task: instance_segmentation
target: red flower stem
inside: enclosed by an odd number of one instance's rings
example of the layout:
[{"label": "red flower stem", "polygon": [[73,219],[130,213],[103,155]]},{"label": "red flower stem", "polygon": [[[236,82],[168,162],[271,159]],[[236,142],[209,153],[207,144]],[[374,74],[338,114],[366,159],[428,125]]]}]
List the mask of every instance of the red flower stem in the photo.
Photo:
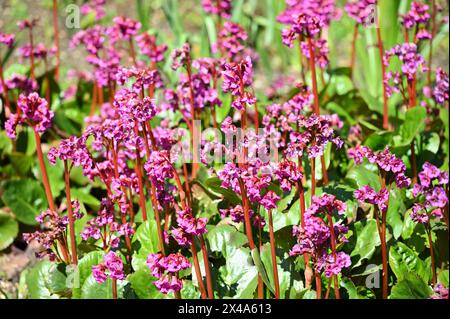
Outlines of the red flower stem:
[{"label": "red flower stem", "polygon": [[255,129],[255,133],[258,134],[259,132],[259,114],[258,112],[257,101],[254,105],[254,113],[255,111],[254,117]]},{"label": "red flower stem", "polygon": [[32,80],[35,80],[34,63],[34,57],[33,46],[34,48],[33,41],[32,26],[30,26],[29,31],[30,53],[31,51],[30,58],[30,75]]},{"label": "red flower stem", "polygon": [[192,80],[191,59],[189,55],[186,67],[188,77],[189,87],[189,96],[191,107],[191,126],[192,130],[191,139],[191,143],[193,155],[193,161],[192,165],[191,178],[195,180],[197,173],[199,160],[197,154],[198,145],[198,141],[196,141],[197,134],[195,124],[196,115],[195,108],[194,92]]},{"label": "red flower stem", "polygon": [[315,188],[316,184],[315,177],[315,158],[311,158],[310,160],[311,172],[311,202],[312,200],[312,199],[315,194]]},{"label": "red flower stem", "polygon": [[300,35],[298,43],[299,53],[299,61],[301,76],[303,83],[306,83],[305,68],[304,60],[304,56],[302,51],[301,44],[303,40],[303,36],[301,35]]},{"label": "red flower stem", "polygon": [[329,278],[326,292],[325,297],[325,299],[328,299],[329,298],[329,294],[331,290],[331,284],[333,277],[333,276]]},{"label": "red flower stem", "polygon": [[384,52],[381,34],[379,21],[377,21],[377,28],[376,26],[377,34],[377,39],[380,58],[382,75],[383,93],[383,127],[386,131],[389,127],[388,108],[387,92],[386,89],[386,84],[384,80],[385,78],[386,71],[385,66],[383,62],[383,56]]},{"label": "red flower stem", "polygon": [[99,85],[98,85],[97,89],[98,95],[98,102],[99,106],[102,106],[104,103],[104,94],[103,87]]},{"label": "red flower stem", "polygon": [[4,76],[3,71],[2,62],[0,59],[0,80],[2,88],[4,100],[5,108],[5,117],[8,118],[9,118],[11,112],[10,101],[9,103],[8,92],[8,88],[4,80]]},{"label": "red flower stem", "polygon": [[54,45],[56,49],[55,58],[56,56],[55,74],[55,78],[58,82],[59,81],[60,75],[60,53],[59,36],[58,17],[57,0],[53,0],[53,17],[54,37]]},{"label": "red flower stem", "polygon": [[[111,148],[111,149],[113,157],[114,171],[116,180],[117,179],[119,179],[119,175],[117,159],[117,154],[113,145]],[[129,237],[128,235],[125,235],[125,241],[127,249],[130,255],[128,256],[131,257],[131,251],[132,251],[130,238]],[[122,224],[126,224],[126,219],[125,215],[120,212],[120,213]],[[126,196],[126,189],[123,185],[122,188],[122,193],[123,191],[125,198]]]},{"label": "red flower stem", "polygon": [[[331,244],[332,252],[335,263],[336,261],[336,234],[335,234],[333,222],[331,214],[328,213],[327,216],[328,222],[329,224]],[[334,276],[334,290],[336,299],[340,299],[340,294],[338,284],[338,280],[337,275],[335,275],[331,278],[332,280]]]},{"label": "red flower stem", "polygon": [[189,206],[190,204],[191,206],[192,199],[192,195],[190,189],[189,181],[189,177],[186,163],[184,161],[183,164],[183,173],[185,181],[185,188],[187,196]]},{"label": "red flower stem", "polygon": [[271,250],[271,255],[273,271],[273,277],[275,288],[275,299],[280,299],[280,290],[278,272],[277,264],[276,259],[276,251],[274,234],[273,227],[273,220],[272,213],[271,209],[268,210],[269,224],[269,234]]},{"label": "red flower stem", "polygon": [[313,110],[316,115],[320,114],[319,104],[318,87],[317,82],[317,78],[315,66],[315,55],[313,43],[311,37],[307,37],[308,44],[310,56],[309,58],[309,62],[311,71],[312,84],[313,88],[314,101]]},{"label": "red flower stem", "polygon": [[65,159],[64,163],[65,185],[66,200],[69,222],[69,229],[71,245],[72,261],[75,266],[77,265],[78,261],[76,247],[75,229],[71,198],[70,187],[70,174],[67,161]]},{"label": "red flower stem", "polygon": [[[408,80],[408,94],[409,108],[412,108],[416,106],[416,81],[415,76],[413,80]],[[411,148],[411,166],[413,178],[412,182],[415,184],[417,183],[417,176],[418,178],[417,167],[415,149],[415,139],[413,139],[411,143],[410,150]]]},{"label": "red flower stem", "polygon": [[129,40],[130,55],[132,59],[132,61],[134,66],[137,66],[137,63],[136,56],[134,48],[133,39],[131,36]]},{"label": "red flower stem", "polygon": [[[317,78],[315,66],[315,52],[313,44],[311,37],[307,37],[310,56],[309,61],[311,72],[312,84],[313,88],[314,102],[313,109],[314,113],[318,116],[320,115],[319,98],[318,91]],[[321,156],[321,164],[323,179],[323,184],[326,185],[328,184],[328,177],[323,156]]]},{"label": "red flower stem", "polygon": [[355,24],[354,29],[351,48],[351,62],[350,66],[351,74],[351,79],[354,80],[354,69],[356,58],[356,43],[358,35],[358,24]]},{"label": "red flower stem", "polygon": [[320,273],[316,271],[315,273],[316,291],[316,299],[321,299],[322,289],[321,277]]},{"label": "red flower stem", "polygon": [[46,100],[48,101],[49,109],[51,106],[51,95],[50,80],[48,70],[48,63],[46,58],[44,58],[45,72],[46,90]]},{"label": "red flower stem", "polygon": [[[387,212],[389,207],[390,193],[390,186],[388,186],[388,198],[386,206],[386,210],[381,212],[381,227],[378,218],[378,206],[376,205],[374,206],[375,210],[375,214],[377,219],[377,226],[379,234],[381,246],[382,262],[382,267],[383,271],[382,276],[382,295],[383,299],[387,299],[388,295],[388,258],[387,254],[386,233],[386,224]],[[381,185],[382,189],[386,189],[386,179],[383,173],[380,174],[381,180]]]},{"label": "red flower stem", "polygon": [[91,107],[89,115],[92,116],[96,113],[95,112],[97,104],[97,86],[96,81],[93,82],[92,91],[92,98]]},{"label": "red flower stem", "polygon": [[53,198],[51,190],[47,172],[44,161],[44,157],[43,155],[41,143],[41,139],[39,133],[37,132],[33,129],[35,138],[37,155],[38,155],[38,160],[45,192],[49,207],[51,210],[56,212],[56,207]]},{"label": "red flower stem", "polygon": [[[301,226],[303,230],[304,228],[305,223],[304,220],[304,215],[306,210],[305,197],[303,185],[301,179],[297,184],[297,188],[299,193],[300,209],[300,216]],[[305,267],[305,285],[306,287],[310,287],[312,283],[312,278],[313,280],[312,274],[313,272],[309,263],[310,256],[306,252],[303,256]],[[299,163],[301,163],[301,158],[299,158]]]},{"label": "red flower stem", "polygon": [[[257,295],[258,293],[258,299],[263,299],[264,295],[264,283],[262,279],[262,276],[259,272],[258,275],[258,290]],[[261,254],[262,244],[262,229],[263,228],[259,227],[259,251]],[[259,209],[258,210],[259,212]]]},{"label": "red flower stem", "polygon": [[431,35],[429,52],[428,65],[427,79],[428,85],[429,87],[431,84],[431,73],[432,67],[433,49],[432,44],[433,46],[433,40],[436,34],[437,30],[436,16],[437,10],[436,1],[432,0],[432,18],[431,16],[432,30]]},{"label": "red flower stem", "polygon": [[191,236],[191,248],[194,266],[195,271],[202,299],[207,299],[207,295],[203,280],[201,273],[200,267],[197,254],[197,249],[195,245],[194,238],[195,237]]},{"label": "red flower stem", "polygon": [[201,245],[205,270],[207,287],[208,293],[208,298],[210,299],[214,299],[214,293],[211,273],[209,265],[209,260],[205,242],[203,237],[201,234],[199,237]]},{"label": "red flower stem", "polygon": [[116,279],[112,279],[112,289],[113,299],[116,300],[117,298],[117,281]]},{"label": "red flower stem", "polygon": [[435,259],[433,245],[431,229],[431,226],[429,222],[426,227],[426,229],[428,237],[429,246],[431,261],[432,275],[433,273],[432,280],[433,286],[435,286],[437,281],[436,270],[435,263]]},{"label": "red flower stem", "polygon": [[[136,163],[135,170],[137,177],[138,181],[139,197],[139,202],[142,213],[143,220],[146,221],[147,219],[146,202],[145,197],[142,180],[143,180],[142,169],[142,162],[140,157],[138,145],[136,143]],[[136,135],[139,135],[137,124],[137,120],[135,123],[135,131]]]},{"label": "red flower stem", "polygon": [[256,246],[253,240],[252,230],[250,216],[248,201],[246,194],[246,189],[244,184],[241,178],[239,176],[238,181],[239,179],[239,184],[242,196],[242,201],[244,212],[244,221],[245,229],[250,249],[252,250],[256,248]]}]

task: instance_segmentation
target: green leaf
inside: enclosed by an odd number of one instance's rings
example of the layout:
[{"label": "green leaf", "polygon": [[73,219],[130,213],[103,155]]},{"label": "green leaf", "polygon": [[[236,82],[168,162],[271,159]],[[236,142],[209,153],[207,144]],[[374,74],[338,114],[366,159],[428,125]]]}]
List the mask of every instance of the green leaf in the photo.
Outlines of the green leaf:
[{"label": "green leaf", "polygon": [[[92,274],[86,279],[81,289],[81,299],[113,299],[112,286],[112,280],[108,277],[106,281],[101,284],[97,283],[94,278]],[[125,285],[126,287],[127,282],[122,280],[117,280],[117,299],[123,298],[124,291]]]},{"label": "green leaf", "polygon": [[400,126],[401,145],[406,145],[410,144],[417,135],[424,130],[425,126],[426,112],[426,108],[418,106],[411,108],[406,111],[404,123]]},{"label": "green leaf", "polygon": [[158,239],[158,235],[156,222],[152,219],[153,220],[148,220],[143,223],[137,228],[136,232],[133,237],[133,242],[139,242],[141,246],[139,250],[133,254],[132,263],[133,269],[137,270],[140,269],[148,269],[146,265],[147,257],[149,253],[155,253],[159,251]]},{"label": "green leaf", "polygon": [[356,237],[356,243],[354,248],[351,253],[351,257],[357,257],[357,262],[353,264],[352,268],[355,268],[361,265],[364,259],[370,259],[374,253],[376,249],[376,247],[380,245],[380,241],[375,219],[371,219],[364,223],[363,221],[359,221],[354,224],[354,232],[353,236]]},{"label": "green leaf", "polygon": [[103,251],[92,251],[81,258],[76,269],[75,275],[75,279],[73,291],[73,299],[81,298],[81,287],[83,287],[84,283],[87,279],[92,273],[92,266],[97,265],[103,262],[103,255],[104,255]]},{"label": "green leaf", "polygon": [[40,183],[34,180],[28,179],[24,179],[20,180],[12,180],[7,182],[4,186],[5,190],[2,196],[2,199],[5,203],[14,213],[18,221],[19,221],[28,225],[36,225],[35,217],[40,214],[41,211],[47,209],[47,203],[45,193]]},{"label": "green leaf", "polygon": [[234,205],[240,204],[241,203],[241,199],[236,195],[236,193],[229,189],[224,188],[220,185],[222,184],[221,180],[217,177],[213,177],[208,179],[204,182],[205,185],[211,192],[223,195],[225,199],[229,201]]},{"label": "green leaf", "polygon": [[412,272],[418,275],[423,280],[427,283],[429,281],[431,274],[430,269],[426,267],[424,262],[419,258],[417,253],[401,242],[397,242],[395,246],[390,247],[389,252],[389,263],[390,267],[396,276],[398,280],[402,280],[407,273]]},{"label": "green leaf", "polygon": [[0,210],[0,251],[6,248],[11,244],[12,244],[14,240],[18,233],[18,224],[17,222],[11,215],[4,212]]},{"label": "green leaf", "polygon": [[208,227],[208,231],[206,234],[206,238],[209,244],[209,247],[211,251],[221,252],[224,257],[226,258],[230,255],[232,251],[242,246],[247,243],[247,236],[240,232],[234,227],[230,225],[224,224],[220,224],[213,227]]},{"label": "green leaf", "polygon": [[403,229],[403,221],[401,216],[405,215],[406,209],[405,205],[402,197],[401,190],[394,186],[393,186],[390,191],[389,205],[387,215],[387,224],[392,227],[394,239],[398,239],[402,233]]},{"label": "green leaf", "polygon": [[378,174],[373,171],[369,165],[362,164],[357,166],[353,166],[348,172],[345,179],[349,181],[352,187],[353,186],[356,190],[365,185],[369,185],[377,191],[379,191],[381,187],[379,180]]},{"label": "green leaf", "polygon": [[[261,258],[258,248],[254,248],[251,252],[252,257],[255,265],[261,275],[263,281],[272,293],[275,293],[273,277],[271,282],[269,278],[268,279],[268,275]],[[273,266],[269,266],[272,267],[272,271],[268,273],[273,273]]]},{"label": "green leaf", "polygon": [[85,187],[87,188],[75,188],[71,189],[71,194],[72,199],[77,199],[82,203],[88,205],[94,209],[98,209],[100,206],[100,202],[97,198],[90,194],[90,187]]},{"label": "green leaf", "polygon": [[429,298],[432,292],[430,287],[416,274],[409,272],[403,275],[405,276],[393,286],[389,299],[425,299]]},{"label": "green leaf", "polygon": [[136,294],[140,299],[161,299],[165,297],[156,287],[153,283],[157,278],[152,277],[148,269],[142,268],[127,276],[127,279],[130,283],[132,288]]},{"label": "green leaf", "polygon": [[58,270],[57,265],[49,261],[41,261],[34,267],[30,271],[27,276],[26,281],[30,297],[33,299],[58,299],[60,294],[65,293],[67,289],[66,286],[66,277],[63,273]]},{"label": "green leaf", "polygon": [[250,251],[250,249],[241,247],[235,250],[233,250],[226,260],[226,265],[221,267],[221,274],[225,284],[235,287],[234,291],[235,293],[233,297],[234,298],[252,299],[257,286],[258,276],[258,272],[256,267],[253,263],[252,257]]}]

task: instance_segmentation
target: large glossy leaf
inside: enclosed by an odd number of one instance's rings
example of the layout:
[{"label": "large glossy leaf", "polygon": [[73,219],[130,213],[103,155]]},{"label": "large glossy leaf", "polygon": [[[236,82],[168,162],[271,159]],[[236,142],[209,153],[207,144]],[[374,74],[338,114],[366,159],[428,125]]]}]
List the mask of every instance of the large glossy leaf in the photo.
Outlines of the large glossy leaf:
[{"label": "large glossy leaf", "polygon": [[[109,277],[104,283],[100,284],[96,282],[92,274],[86,279],[86,280],[83,284],[81,291],[81,299],[112,299],[113,297],[112,285],[112,281]],[[124,289],[127,283],[126,281],[118,280],[117,283],[117,298],[119,299],[123,298],[124,293]]]},{"label": "large glossy leaf", "polygon": [[410,272],[417,274],[423,280],[427,283],[431,276],[431,268],[426,267],[425,263],[419,258],[417,253],[401,242],[397,242],[394,246],[390,247],[389,252],[389,263],[390,267],[396,276],[398,280],[402,279]]},{"label": "large glossy leaf", "polygon": [[138,251],[133,254],[132,263],[133,269],[137,270],[140,269],[148,269],[146,265],[147,256],[151,253],[155,253],[159,251],[157,226],[155,220],[148,220],[143,223],[137,228],[136,232],[133,237],[133,242],[139,242],[141,246]]},{"label": "large glossy leaf", "polygon": [[206,234],[206,238],[209,244],[209,247],[211,251],[221,252],[224,257],[226,258],[230,255],[232,251],[242,246],[247,243],[247,236],[240,232],[234,227],[230,225],[224,224],[220,224],[213,227],[208,227],[208,231]]},{"label": "large glossy leaf", "polygon": [[426,108],[419,106],[407,110],[405,116],[404,122],[400,128],[400,132],[401,140],[400,145],[406,145],[410,144],[417,135],[424,130],[425,126],[426,112]]},{"label": "large glossy leaf", "polygon": [[35,266],[31,269],[27,276],[26,281],[29,294],[30,298],[37,299],[56,299],[60,298],[60,295],[65,293],[67,289],[66,284],[66,277],[63,273],[59,271],[56,264],[49,261],[41,261]]},{"label": "large glossy leaf", "polygon": [[18,224],[16,220],[9,214],[0,210],[0,251],[8,247],[14,240],[18,233]]},{"label": "large glossy leaf", "polygon": [[129,275],[127,279],[138,298],[143,299],[160,299],[165,297],[156,287],[153,283],[158,278],[151,277],[149,269],[142,268]]},{"label": "large glossy leaf", "polygon": [[409,272],[404,275],[403,279],[399,280],[398,283],[393,286],[389,298],[392,299],[427,299],[431,294],[431,288],[416,274]]},{"label": "large glossy leaf", "polygon": [[368,222],[359,221],[354,224],[354,234],[352,235],[356,237],[356,243],[351,253],[351,256],[354,261],[352,267],[355,268],[361,265],[362,261],[366,259],[370,259],[374,253],[376,249],[376,247],[380,245],[380,241],[379,236],[377,229],[376,222],[374,219],[371,219],[366,221]]},{"label": "large glossy leaf", "polygon": [[93,251],[83,256],[79,261],[75,274],[73,292],[73,298],[81,298],[81,287],[83,287],[84,283],[87,279],[92,273],[92,266],[102,263],[104,254],[103,251]]},{"label": "large glossy leaf", "polygon": [[241,247],[233,251],[226,260],[225,266],[223,266],[222,275],[223,281],[229,286],[235,286],[233,298],[252,298],[257,287],[258,275],[257,269],[253,262],[250,251],[250,249]]},{"label": "large glossy leaf", "polygon": [[47,203],[44,190],[39,182],[29,179],[24,179],[20,180],[16,180],[8,181],[5,185],[5,190],[2,196],[2,199],[5,203],[14,213],[18,221],[29,225],[33,225],[37,224],[35,217],[43,210],[47,209]]}]

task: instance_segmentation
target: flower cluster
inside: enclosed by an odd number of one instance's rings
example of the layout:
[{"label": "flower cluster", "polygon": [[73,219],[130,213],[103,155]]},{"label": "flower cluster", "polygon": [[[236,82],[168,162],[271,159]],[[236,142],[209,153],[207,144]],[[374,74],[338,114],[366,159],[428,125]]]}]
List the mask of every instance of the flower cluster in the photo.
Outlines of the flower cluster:
[{"label": "flower cluster", "polygon": [[231,60],[236,60],[239,53],[243,52],[244,48],[243,42],[246,41],[248,36],[244,29],[239,25],[235,23],[228,21],[224,23],[223,29],[219,33],[218,37],[218,41],[213,47],[213,51],[220,51],[224,55],[225,55]]},{"label": "flower cluster", "polygon": [[298,126],[304,130],[303,132],[291,132],[290,137],[290,141],[287,146],[286,153],[287,156],[293,158],[298,158],[298,156],[302,156],[305,149],[306,149],[309,158],[314,158],[323,155],[324,149],[327,143],[332,142],[339,148],[343,146],[343,141],[335,135],[333,128],[332,117],[325,115],[318,116],[313,113],[310,117],[303,116],[299,116],[298,121]]},{"label": "flower cluster", "polygon": [[444,104],[444,103],[449,101],[449,78],[447,73],[441,68],[437,68],[436,73],[436,85],[433,92],[433,96],[436,102],[440,104]]},{"label": "flower cluster", "polygon": [[178,227],[172,229],[172,234],[173,238],[177,241],[180,246],[187,246],[192,244],[192,236],[198,236],[202,235],[207,232],[206,228],[207,220],[206,218],[195,218],[192,214],[192,208],[185,208],[185,209],[177,211],[176,221],[177,220]]},{"label": "flower cluster", "polygon": [[[329,51],[327,43],[328,42],[324,39],[318,39],[318,40],[314,42],[314,48],[312,48],[316,51],[314,52],[315,62],[320,68],[325,69],[328,64],[329,64],[329,60],[328,55]],[[307,42],[308,41],[302,41],[301,44],[301,49],[304,56],[309,59],[310,57],[310,53],[309,46]]]},{"label": "flower cluster", "polygon": [[140,49],[142,54],[146,55],[151,61],[155,63],[160,62],[164,60],[164,54],[168,48],[166,44],[158,45],[156,41],[156,37],[147,33],[144,33],[136,37],[137,44]]},{"label": "flower cluster", "polygon": [[81,237],[86,241],[90,238],[97,240],[101,239],[104,248],[110,247],[111,248],[118,248],[121,236],[126,236],[130,237],[134,232],[133,228],[131,227],[129,223],[120,224],[115,221],[115,217],[114,215],[115,211],[113,202],[108,199],[102,199],[100,210],[96,217],[88,221],[87,225],[81,233]]},{"label": "flower cluster", "polygon": [[295,16],[291,28],[283,30],[282,35],[282,39],[284,44],[290,48],[292,48],[295,40],[301,35],[302,35],[310,39],[320,32],[324,25],[323,21],[318,16],[301,13],[301,14]]},{"label": "flower cluster", "polygon": [[225,19],[229,19],[231,16],[232,5],[231,4],[232,0],[202,0],[202,6],[205,12],[213,14],[221,17]]},{"label": "flower cluster", "polygon": [[252,82],[253,70],[251,58],[248,56],[239,63],[226,63],[223,65],[224,69],[222,72],[223,81],[222,88],[224,92],[231,92],[232,95],[236,97],[231,105],[238,110],[242,110],[248,105],[253,105],[257,102],[255,96],[251,93],[245,90],[245,88],[251,86]]},{"label": "flower cluster", "polygon": [[106,12],[104,7],[106,3],[106,0],[92,0],[86,3],[85,3],[81,6],[80,11],[83,15],[87,15],[91,13],[95,13],[95,18],[96,20],[100,20],[105,16]]},{"label": "flower cluster", "polygon": [[0,43],[1,43],[5,45],[9,48],[13,48],[12,47],[15,41],[15,35],[13,34],[9,34],[1,33],[0,31]]},{"label": "flower cluster", "polygon": [[443,217],[443,210],[448,204],[448,198],[447,193],[444,187],[449,183],[449,176],[447,172],[439,170],[437,167],[426,161],[423,165],[423,170],[418,174],[419,182],[415,184],[412,191],[412,195],[416,198],[417,202],[413,206],[411,216],[412,220],[425,224],[429,222],[431,217],[439,218]]},{"label": "flower cluster", "polygon": [[399,188],[407,187],[411,184],[411,180],[405,175],[406,171],[406,167],[403,161],[390,152],[388,147],[378,153],[374,152],[369,148],[365,146],[358,145],[354,148],[348,149],[348,154],[349,158],[354,159],[355,164],[360,165],[366,157],[370,163],[376,164],[379,170],[385,175],[391,173],[393,179],[396,183]]},{"label": "flower cluster", "polygon": [[386,85],[388,97],[394,92],[404,91],[403,84],[403,80],[404,76],[408,81],[413,81],[416,76],[417,71],[421,68],[423,72],[427,72],[428,68],[422,55],[419,54],[417,50],[417,45],[414,43],[404,43],[396,46],[386,51],[383,57],[383,62],[386,67],[388,67],[392,57],[397,56],[401,63],[401,73],[396,71],[390,71],[385,74],[384,81]]},{"label": "flower cluster", "polygon": [[315,270],[319,272],[323,271],[327,277],[340,274],[343,268],[347,268],[351,265],[350,256],[343,252],[330,251],[332,246],[331,241],[338,243],[343,243],[347,241],[344,235],[348,232],[348,228],[338,223],[332,224],[333,230],[336,237],[332,239],[332,234],[325,220],[325,216],[329,219],[336,213],[341,216],[345,211],[346,205],[341,201],[336,199],[334,195],[324,194],[320,197],[313,196],[310,208],[305,212],[304,219],[304,226],[294,226],[293,231],[293,235],[297,238],[297,242],[289,252],[290,256],[296,256],[306,254],[310,254],[313,259]]},{"label": "flower cluster", "polygon": [[374,18],[375,14],[376,7],[377,1],[375,0],[357,0],[354,2],[347,2],[345,6],[345,10],[350,17],[355,20],[357,24],[364,25],[368,25],[373,23],[372,19]]},{"label": "flower cluster", "polygon": [[158,280],[154,282],[155,286],[163,293],[166,294],[170,292],[180,291],[184,285],[177,275],[180,271],[191,267],[189,260],[178,252],[170,254],[166,257],[161,253],[149,254],[147,260],[147,266],[149,267],[152,276],[158,278]]},{"label": "flower cluster", "polygon": [[341,11],[336,5],[336,0],[286,0],[286,8],[277,18],[278,21],[284,24],[293,24],[297,18],[301,14],[306,14],[306,15],[318,17],[325,25],[329,25],[330,21],[339,19],[341,15]]},{"label": "flower cluster", "polygon": [[123,268],[123,262],[121,258],[118,254],[113,251],[109,251],[103,258],[103,263],[96,265],[92,266],[92,274],[97,283],[101,283],[105,282],[108,276],[112,279],[117,280],[121,280],[125,279]]},{"label": "flower cluster", "polygon": [[24,123],[32,127],[38,133],[44,133],[51,125],[54,114],[49,108],[46,100],[42,98],[41,99],[37,93],[32,93],[28,95],[20,95],[17,105],[21,112],[17,114],[11,114],[9,119],[5,123],[5,129],[9,137],[12,139],[16,139],[16,127]]},{"label": "flower cluster", "polygon": [[401,16],[401,22],[406,29],[411,29],[422,24],[422,25],[426,25],[428,21],[430,18],[430,14],[428,13],[429,7],[428,5],[418,2],[414,1],[416,2],[412,2],[410,11],[409,11]]},{"label": "flower cluster", "polygon": [[387,212],[387,205],[389,197],[389,191],[385,188],[381,189],[378,193],[371,187],[366,184],[359,189],[354,192],[355,197],[361,205],[364,203],[368,203],[373,205],[377,205],[379,210],[382,212]]},{"label": "flower cluster", "polygon": [[[68,216],[61,216],[55,211],[48,209],[37,216],[36,221],[43,226],[43,228],[33,233],[27,233],[23,234],[23,239],[28,243],[35,241],[43,246],[44,250],[36,253],[37,258],[43,258],[44,256],[48,256],[50,260],[62,259],[59,255],[57,245],[58,242],[62,243],[67,241],[66,235],[67,225],[69,224],[69,220]],[[71,202],[74,218],[77,219],[82,219],[83,214],[80,210],[80,203],[76,200]]]}]

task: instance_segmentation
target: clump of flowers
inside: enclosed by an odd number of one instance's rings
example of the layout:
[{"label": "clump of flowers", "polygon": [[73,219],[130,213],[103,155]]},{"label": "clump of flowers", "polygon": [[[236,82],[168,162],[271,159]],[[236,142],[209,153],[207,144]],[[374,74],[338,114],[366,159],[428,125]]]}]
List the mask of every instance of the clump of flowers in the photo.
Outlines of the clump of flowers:
[{"label": "clump of flowers", "polygon": [[94,278],[97,282],[101,284],[107,280],[108,276],[114,280],[121,280],[125,279],[123,267],[123,262],[121,257],[117,253],[113,251],[109,251],[103,258],[103,263],[96,265],[92,266],[92,273]]},{"label": "clump of flowers", "polygon": [[293,230],[293,234],[297,239],[297,244],[291,249],[289,255],[294,256],[308,254],[312,256],[312,261],[316,272],[324,272],[327,278],[340,274],[344,268],[348,268],[351,265],[350,256],[344,252],[337,252],[337,245],[346,242],[345,235],[349,229],[340,223],[333,222],[332,217],[342,216],[346,209],[346,204],[339,200],[334,195],[324,194],[319,197],[314,196],[310,207],[306,210],[304,226],[295,226]]},{"label": "clump of flowers", "polygon": [[147,260],[147,266],[149,267],[152,276],[159,279],[153,283],[164,295],[171,292],[177,292],[181,290],[183,286],[182,280],[178,278],[179,272],[183,270],[191,267],[189,260],[180,253],[178,251],[177,253],[173,253],[165,257],[162,253],[149,254]]},{"label": "clump of flowers", "polygon": [[42,98],[41,99],[37,93],[32,93],[28,95],[20,95],[17,106],[20,111],[16,114],[11,114],[9,119],[5,123],[5,129],[9,137],[12,139],[16,139],[16,127],[19,125],[26,124],[33,128],[38,133],[42,133],[52,126],[51,125],[54,114],[49,108],[46,100]]}]

